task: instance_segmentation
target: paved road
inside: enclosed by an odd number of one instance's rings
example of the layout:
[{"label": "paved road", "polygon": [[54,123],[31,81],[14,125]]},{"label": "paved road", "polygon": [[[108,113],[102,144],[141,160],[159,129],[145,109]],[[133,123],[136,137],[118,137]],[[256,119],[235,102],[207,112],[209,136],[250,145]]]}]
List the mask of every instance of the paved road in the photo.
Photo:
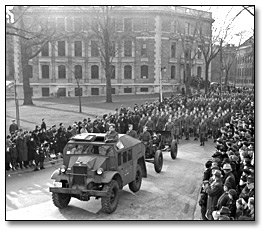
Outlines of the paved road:
[{"label": "paved road", "polygon": [[87,202],[82,202],[76,199],[72,199],[68,207],[64,210],[60,210],[54,206],[51,200],[51,195],[47,190],[52,184],[50,177],[54,167],[48,168],[39,172],[18,173],[6,177],[6,219],[9,220],[187,220],[200,219],[197,201],[205,162],[211,155],[214,151],[213,141],[209,141],[205,147],[200,147],[198,142],[181,140],[181,144],[179,145],[178,156],[176,160],[172,160],[168,152],[164,152],[164,162],[162,172],[158,175],[154,170],[154,166],[147,162],[148,178],[143,179],[141,190],[134,194],[125,186],[121,194],[118,207],[114,213],[109,215],[102,212],[100,200],[95,200],[92,198]]}]

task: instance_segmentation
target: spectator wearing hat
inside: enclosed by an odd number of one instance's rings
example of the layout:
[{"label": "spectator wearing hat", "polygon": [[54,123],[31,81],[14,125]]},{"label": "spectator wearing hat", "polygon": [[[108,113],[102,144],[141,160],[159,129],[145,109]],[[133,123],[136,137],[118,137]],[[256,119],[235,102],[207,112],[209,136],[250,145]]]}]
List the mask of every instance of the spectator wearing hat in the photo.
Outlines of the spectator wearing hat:
[{"label": "spectator wearing hat", "polygon": [[250,197],[254,197],[254,177],[252,176],[248,176],[247,179],[246,185],[242,190],[239,196],[239,198]]},{"label": "spectator wearing hat", "polygon": [[236,201],[238,198],[238,196],[236,190],[232,189],[231,188],[228,192],[229,200],[227,203],[227,207],[229,208],[231,212],[230,217],[231,217],[235,218],[236,214]]},{"label": "spectator wearing hat", "polygon": [[229,191],[231,188],[231,186],[229,182],[225,184],[224,183],[223,188],[224,192],[223,193],[218,199],[217,203],[216,208],[217,211],[221,209],[223,205],[224,206],[228,206],[227,205],[229,201]]},{"label": "spectator wearing hat", "polygon": [[220,196],[222,195],[223,191],[221,176],[221,171],[217,170],[215,170],[213,174],[213,178],[214,180],[211,184],[207,184],[204,186],[204,190],[208,195],[207,205],[207,209],[206,218],[209,220],[213,220],[212,213],[214,211],[217,204],[217,202]]},{"label": "spectator wearing hat", "polygon": [[230,185],[232,189],[236,189],[236,184],[235,177],[232,173],[232,169],[230,164],[229,163],[225,163],[223,166],[224,175],[223,180],[224,184],[230,183],[228,184]]},{"label": "spectator wearing hat", "polygon": [[12,119],[11,123],[12,122],[9,127],[9,130],[10,134],[14,134],[15,132],[15,131],[19,130],[19,128],[17,124],[15,123],[15,119]]}]

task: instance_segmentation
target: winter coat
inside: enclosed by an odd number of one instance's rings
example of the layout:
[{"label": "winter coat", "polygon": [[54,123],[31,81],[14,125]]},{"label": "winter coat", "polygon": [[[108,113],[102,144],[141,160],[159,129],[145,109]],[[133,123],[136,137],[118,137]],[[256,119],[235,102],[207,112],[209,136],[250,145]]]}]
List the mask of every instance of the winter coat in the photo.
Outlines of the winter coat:
[{"label": "winter coat", "polygon": [[222,181],[221,179],[217,179],[209,186],[205,189],[205,191],[208,195],[207,206],[207,210],[211,212],[213,212],[214,211],[217,204],[217,202],[220,196],[222,195],[223,191]]}]

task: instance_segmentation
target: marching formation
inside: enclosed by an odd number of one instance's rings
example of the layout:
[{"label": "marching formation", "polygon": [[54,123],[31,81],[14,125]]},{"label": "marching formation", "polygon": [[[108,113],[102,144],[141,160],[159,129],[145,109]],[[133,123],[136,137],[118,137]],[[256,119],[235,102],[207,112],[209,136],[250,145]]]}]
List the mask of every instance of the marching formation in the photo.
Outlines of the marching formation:
[{"label": "marching formation", "polygon": [[14,119],[9,127],[10,134],[6,138],[6,171],[34,167],[35,171],[44,168],[43,163],[45,158],[50,158],[52,154],[57,156],[61,155],[66,144],[73,135],[81,133],[105,133],[109,131],[109,125],[114,124],[116,133],[128,134],[145,142],[149,142],[152,138],[152,132],[165,130],[171,132],[171,137],[179,143],[181,139],[189,140],[190,139],[199,140],[198,145],[203,146],[210,139],[216,143],[216,151],[210,160],[205,164],[206,168],[204,175],[200,203],[203,220],[232,219],[249,219],[254,217],[254,123],[254,91],[243,90],[231,92],[225,92],[221,94],[212,91],[209,95],[195,95],[191,97],[184,97],[180,95],[165,98],[161,104],[159,101],[147,102],[139,107],[136,103],[133,108],[121,106],[112,113],[105,114],[101,117],[97,117],[92,121],[89,117],[74,123],[66,128],[62,122],[58,127],[54,125],[48,128],[43,118],[40,126],[37,125],[33,131],[26,131],[18,128]]}]

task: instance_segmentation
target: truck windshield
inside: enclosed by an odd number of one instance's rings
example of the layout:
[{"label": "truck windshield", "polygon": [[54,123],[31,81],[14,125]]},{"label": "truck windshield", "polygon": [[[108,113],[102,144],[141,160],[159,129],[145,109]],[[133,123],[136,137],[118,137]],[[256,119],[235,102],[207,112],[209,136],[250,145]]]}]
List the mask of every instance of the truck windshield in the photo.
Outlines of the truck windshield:
[{"label": "truck windshield", "polygon": [[107,156],[114,156],[113,146],[107,145],[102,145],[102,146],[90,144],[67,144],[66,153],[67,155],[82,154],[97,154]]}]

